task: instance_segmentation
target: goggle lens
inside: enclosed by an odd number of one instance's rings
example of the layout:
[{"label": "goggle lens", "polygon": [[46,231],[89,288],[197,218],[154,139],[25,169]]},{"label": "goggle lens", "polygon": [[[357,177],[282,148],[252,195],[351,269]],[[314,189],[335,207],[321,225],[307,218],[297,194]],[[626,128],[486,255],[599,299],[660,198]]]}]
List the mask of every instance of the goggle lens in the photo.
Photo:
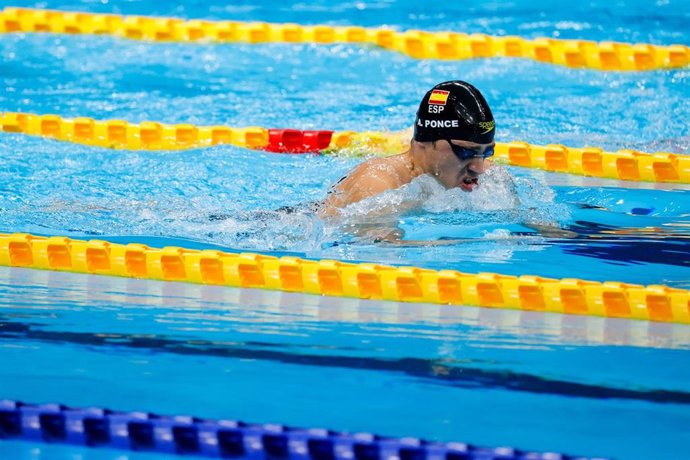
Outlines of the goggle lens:
[{"label": "goggle lens", "polygon": [[480,157],[485,159],[490,157],[494,155],[494,146],[487,148],[482,154],[478,154],[476,150],[456,145],[449,140],[447,140],[451,147],[454,153],[459,159],[463,160],[467,160],[476,157]]}]

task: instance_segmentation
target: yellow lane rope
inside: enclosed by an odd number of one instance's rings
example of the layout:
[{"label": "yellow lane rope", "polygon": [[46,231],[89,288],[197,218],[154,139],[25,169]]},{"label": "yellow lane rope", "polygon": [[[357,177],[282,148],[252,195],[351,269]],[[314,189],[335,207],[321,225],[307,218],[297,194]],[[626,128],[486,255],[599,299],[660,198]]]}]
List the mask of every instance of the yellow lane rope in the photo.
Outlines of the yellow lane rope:
[{"label": "yellow lane rope", "polygon": [[[130,123],[122,120],[100,121],[83,117],[68,119],[55,115],[42,115],[23,113],[0,112],[0,131],[21,133],[55,138],[60,140],[101,147],[136,150],[170,150],[196,148],[222,144],[230,144],[252,149],[262,149],[276,151],[274,147],[288,143],[288,134],[301,145],[304,132],[296,130],[271,130],[259,127],[234,128],[226,126],[197,126],[189,124],[166,124],[155,122]],[[595,147],[572,148],[557,144],[542,146],[519,142],[497,143],[495,158],[510,165],[542,169],[547,171],[621,180],[690,184],[690,155],[667,153],[646,153],[629,150],[607,152]],[[402,133],[309,131],[314,134],[327,134],[321,150],[328,154],[375,154],[384,155],[403,152],[409,142],[409,134]]]},{"label": "yellow lane rope", "polygon": [[[591,316],[584,317],[565,314],[542,315],[533,311],[483,308],[459,308],[453,305],[374,301],[342,297],[337,298],[313,295],[291,294],[275,290],[259,289],[251,290],[251,297],[242,288],[215,290],[218,286],[177,282],[172,291],[167,283],[129,283],[127,277],[101,276],[98,283],[84,282],[88,297],[118,300],[120,293],[146,299],[146,307],[169,307],[171,294],[175,297],[175,308],[187,311],[199,309],[199,299],[213,298],[213,302],[203,302],[204,315],[215,317],[213,311],[221,312],[227,309],[227,304],[244,305],[257,305],[260,313],[279,314],[281,323],[323,321],[343,323],[390,324],[407,325],[420,322],[437,325],[461,324],[489,326],[494,332],[511,334],[527,340],[535,336],[544,337],[548,343],[572,344],[577,343],[637,346],[651,348],[686,348],[690,340],[690,326],[666,323],[661,329],[658,323],[649,321],[627,321]],[[10,274],[12,285],[19,288],[26,286],[62,287],[65,280],[54,271],[40,270],[27,270],[20,275]],[[69,302],[59,302],[53,311],[71,309]],[[9,279],[1,271],[0,278]],[[74,295],[71,291],[63,296]],[[257,316],[258,322],[264,316]]]},{"label": "yellow lane rope", "polygon": [[690,48],[685,45],[660,46],[656,45],[539,38],[530,40],[515,36],[495,36],[449,32],[431,32],[416,30],[398,32],[390,29],[347,26],[276,24],[257,22],[188,20],[180,19],[35,9],[10,7],[0,11],[0,33],[23,32],[43,32],[77,34],[103,34],[137,40],[236,43],[265,43],[269,42],[326,44],[333,43],[351,43],[368,44],[399,52],[418,59],[436,59],[453,60],[494,57],[517,57],[576,68],[588,68],[606,71],[620,70],[635,71],[683,67],[690,64]]},{"label": "yellow lane rope", "polygon": [[395,301],[476,306],[658,321],[690,324],[690,291],[658,285],[645,286],[609,281],[605,283],[575,279],[553,279],[527,275],[517,277],[492,273],[467,274],[451,270],[435,270],[412,267],[397,267],[367,263],[353,263],[331,260],[314,261],[292,257],[279,257],[249,253],[229,253],[213,250],[196,250],[173,247],[158,249],[135,243],[124,245],[97,240],[75,240],[65,237],[43,237],[24,234],[0,234],[0,265],[168,281],[175,281],[249,288],[258,288],[332,296]]},{"label": "yellow lane rope", "polygon": [[[279,314],[282,323],[296,322],[325,321],[342,323],[395,324],[407,325],[420,322],[437,325],[460,324],[489,326],[495,332],[512,334],[527,340],[535,336],[542,336],[550,343],[572,344],[577,343],[636,346],[650,348],[686,348],[690,340],[690,327],[684,324],[666,323],[661,329],[656,321],[623,321],[602,317],[562,314],[542,315],[523,310],[480,308],[459,308],[453,305],[411,303],[363,300],[344,297],[339,298],[295,293],[291,295],[278,290],[257,289],[251,291],[251,297],[242,289],[222,289],[219,293],[216,286],[188,283],[177,283],[172,291],[167,283],[128,283],[128,277],[101,276],[98,283],[88,283],[85,288],[89,297],[118,300],[120,293],[146,299],[146,306],[168,308],[171,294],[175,296],[175,307],[186,311],[199,309],[199,299],[212,297],[214,301],[203,303],[204,315],[212,315],[228,308],[225,304],[246,305],[258,305],[260,313]],[[19,276],[10,277],[14,287],[32,286],[61,287],[65,280],[54,271],[40,270],[27,270]],[[55,310],[71,309],[68,303],[60,302]]]}]

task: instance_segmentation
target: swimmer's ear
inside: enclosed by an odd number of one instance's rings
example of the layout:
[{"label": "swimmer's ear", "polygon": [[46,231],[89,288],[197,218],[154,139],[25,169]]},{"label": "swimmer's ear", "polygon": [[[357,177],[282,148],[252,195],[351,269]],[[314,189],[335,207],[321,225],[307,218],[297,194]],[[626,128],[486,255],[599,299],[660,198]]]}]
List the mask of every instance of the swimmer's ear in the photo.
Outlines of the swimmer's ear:
[{"label": "swimmer's ear", "polygon": [[423,142],[412,139],[410,142],[410,145],[411,149],[424,150],[426,150],[432,146],[432,142]]}]

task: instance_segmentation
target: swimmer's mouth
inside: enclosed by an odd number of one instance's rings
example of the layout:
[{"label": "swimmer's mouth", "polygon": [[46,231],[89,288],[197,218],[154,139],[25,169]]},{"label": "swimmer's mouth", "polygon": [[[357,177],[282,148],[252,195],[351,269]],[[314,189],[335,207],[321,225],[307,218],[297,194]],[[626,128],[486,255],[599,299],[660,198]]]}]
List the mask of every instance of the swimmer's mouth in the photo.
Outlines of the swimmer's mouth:
[{"label": "swimmer's mouth", "polygon": [[468,178],[463,179],[460,185],[460,188],[464,191],[471,192],[475,188],[479,186],[478,178],[474,178],[466,177]]}]

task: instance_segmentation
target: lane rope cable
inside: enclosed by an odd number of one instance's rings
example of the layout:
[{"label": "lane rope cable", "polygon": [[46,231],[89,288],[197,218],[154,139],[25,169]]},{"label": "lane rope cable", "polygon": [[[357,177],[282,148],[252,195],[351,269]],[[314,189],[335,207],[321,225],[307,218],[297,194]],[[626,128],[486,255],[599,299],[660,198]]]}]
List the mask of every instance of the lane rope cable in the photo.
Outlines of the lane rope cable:
[{"label": "lane rope cable", "polygon": [[321,44],[348,43],[370,45],[402,53],[416,59],[458,60],[476,58],[503,57],[526,58],[541,62],[576,68],[587,68],[605,71],[638,71],[686,67],[690,62],[690,47],[678,44],[669,46],[545,38],[527,39],[516,36],[495,36],[449,32],[433,32],[414,30],[399,32],[391,29],[344,26],[284,24],[257,22],[189,20],[174,18],[135,16],[9,7],[0,12],[0,33],[37,32],[110,35],[134,40],[227,43],[305,43]]},{"label": "lane rope cable", "polygon": [[307,460],[386,460],[390,459],[411,460],[476,460],[489,459],[540,460],[587,460],[587,458],[551,452],[524,451],[510,447],[482,447],[459,442],[431,442],[420,439],[384,437],[368,433],[349,433],[317,428],[310,429],[294,428],[276,424],[252,424],[234,420],[217,420],[186,416],[167,416],[144,412],[120,412],[102,408],[72,408],[59,404],[34,405],[12,400],[0,400],[0,440],[18,440],[76,445],[98,448],[107,448],[220,458]]},{"label": "lane rope cable", "polygon": [[[224,144],[279,153],[316,153],[350,155],[388,155],[403,152],[409,145],[410,134],[405,132],[395,133],[316,130],[268,129],[260,127],[198,126],[190,124],[170,124],[148,121],[137,124],[119,120],[100,121],[84,117],[69,119],[54,115],[41,115],[26,113],[0,112],[0,131],[40,136],[98,147],[135,150],[172,150],[198,148]],[[552,172],[630,181],[690,184],[690,155],[663,152],[647,153],[630,150],[608,152],[596,147],[572,148],[557,144],[542,146],[515,141],[496,144],[495,157],[498,161],[514,166],[534,168]]]},{"label": "lane rope cable", "polygon": [[612,281],[600,282],[569,278],[557,279],[528,275],[516,276],[493,273],[468,274],[453,270],[436,270],[405,266],[392,266],[369,263],[355,263],[333,260],[311,260],[288,256],[279,257],[253,253],[232,253],[213,250],[196,250],[170,246],[160,249],[134,243],[123,245],[100,240],[81,240],[58,236],[46,237],[23,234],[0,234],[0,266],[19,267],[167,281],[174,281],[248,288],[258,288],[329,296],[409,302],[475,306],[621,318],[690,324],[690,291],[661,285],[645,286]]}]

